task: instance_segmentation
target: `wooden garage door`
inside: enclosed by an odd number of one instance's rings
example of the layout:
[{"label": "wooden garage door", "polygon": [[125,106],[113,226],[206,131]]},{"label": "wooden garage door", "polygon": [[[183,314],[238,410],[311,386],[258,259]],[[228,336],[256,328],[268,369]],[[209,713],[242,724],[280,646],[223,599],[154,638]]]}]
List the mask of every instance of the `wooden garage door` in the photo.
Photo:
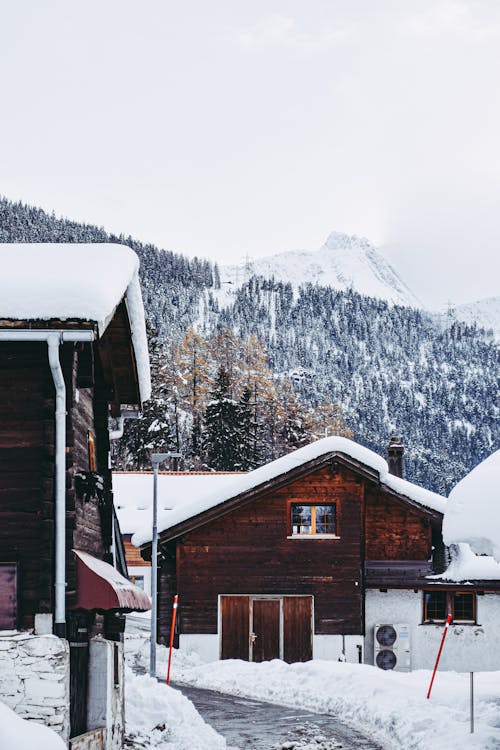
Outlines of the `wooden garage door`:
[{"label": "wooden garage door", "polygon": [[255,662],[265,661],[280,658],[280,599],[254,599],[252,603],[253,616],[252,621],[253,626],[252,637],[253,642],[251,659]]},{"label": "wooden garage door", "polygon": [[307,661],[312,659],[312,596],[293,596],[283,598],[283,636],[284,642],[283,657],[286,662],[290,663],[302,661]]},{"label": "wooden garage door", "polygon": [[249,660],[249,609],[250,597],[246,596],[221,596],[222,623],[222,659],[229,659],[233,658],[238,659]]}]

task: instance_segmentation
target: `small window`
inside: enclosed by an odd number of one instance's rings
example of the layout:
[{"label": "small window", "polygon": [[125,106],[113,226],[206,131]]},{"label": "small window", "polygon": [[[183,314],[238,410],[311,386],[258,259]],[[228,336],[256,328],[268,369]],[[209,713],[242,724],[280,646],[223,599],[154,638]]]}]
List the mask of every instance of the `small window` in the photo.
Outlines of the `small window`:
[{"label": "small window", "polygon": [[131,575],[130,578],[131,582],[136,586],[142,589],[144,589],[144,576],[138,575]]},{"label": "small window", "polygon": [[333,502],[328,504],[318,505],[305,504],[307,505],[292,504],[291,509],[291,527],[292,535],[297,536],[324,535],[336,535],[336,506]]},{"label": "small window", "polygon": [[474,592],[464,592],[426,591],[424,594],[424,606],[423,621],[428,623],[437,622],[445,622],[448,613],[451,613],[453,622],[476,622],[476,600]]},{"label": "small window", "polygon": [[453,620],[456,622],[476,622],[475,594],[471,592],[458,592],[453,595]]},{"label": "small window", "polygon": [[448,612],[447,606],[448,598],[447,592],[441,591],[435,591],[431,592],[424,592],[424,622],[445,622]]}]

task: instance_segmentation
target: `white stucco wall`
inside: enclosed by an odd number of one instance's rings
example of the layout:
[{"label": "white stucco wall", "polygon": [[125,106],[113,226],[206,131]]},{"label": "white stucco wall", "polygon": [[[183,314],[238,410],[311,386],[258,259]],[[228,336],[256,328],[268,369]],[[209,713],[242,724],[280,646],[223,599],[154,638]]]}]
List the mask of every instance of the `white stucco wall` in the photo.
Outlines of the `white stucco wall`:
[{"label": "white stucco wall", "polygon": [[[105,728],[106,732],[105,750],[118,750],[122,748],[124,728],[124,667],[123,644],[107,640],[101,637],[97,637],[90,640],[89,647],[89,676],[87,718],[87,725],[89,730]],[[115,650],[117,658],[116,662],[117,672],[115,676]]]},{"label": "white stucco wall", "polygon": [[179,637],[179,649],[185,653],[195,652],[205,662],[211,662],[219,659],[219,635],[215,634],[181,634]]},{"label": "white stucco wall", "polygon": [[363,637],[359,635],[347,635],[343,637],[340,635],[319,635],[315,634],[313,637],[313,659],[332,660],[336,661],[343,660],[343,647],[345,647],[345,661],[352,663],[358,663],[359,659],[359,651],[358,646],[361,646],[361,656],[364,657],[363,653],[364,649]]},{"label": "white stucco wall", "polygon": [[[383,592],[376,590],[366,590],[365,613],[366,632],[365,643],[365,663],[374,664],[374,628],[376,624],[395,623],[404,623],[410,626],[411,669],[433,669],[443,632],[443,625],[422,624],[422,591],[390,590]],[[477,595],[477,625],[451,625],[444,646],[439,666],[440,670],[452,670],[461,672],[500,669],[500,595],[493,594]]]},{"label": "white stucco wall", "polygon": [[[179,639],[179,649],[186,653],[194,652],[206,663],[218,660],[220,656],[220,640],[218,634],[180,634]],[[338,661],[342,657],[343,645],[342,635],[313,635],[313,658]],[[358,663],[359,656],[358,645],[364,649],[362,636],[347,635],[344,640],[346,661],[353,663]]]},{"label": "white stucco wall", "polygon": [[30,633],[14,633],[10,631],[0,631],[0,699],[22,717],[48,726],[60,734],[66,742],[69,736],[69,646],[67,641],[52,635],[37,636]]}]

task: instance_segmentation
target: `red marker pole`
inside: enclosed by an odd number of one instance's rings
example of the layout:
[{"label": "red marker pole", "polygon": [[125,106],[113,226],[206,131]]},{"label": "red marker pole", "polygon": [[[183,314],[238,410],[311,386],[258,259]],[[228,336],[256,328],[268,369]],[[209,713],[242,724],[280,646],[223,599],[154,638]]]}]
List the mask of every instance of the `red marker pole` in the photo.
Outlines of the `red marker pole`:
[{"label": "red marker pole", "polygon": [[431,692],[435,676],[441,655],[444,643],[449,627],[452,617],[451,613],[448,613],[443,634],[435,665],[428,691],[427,696],[429,700]]},{"label": "red marker pole", "polygon": [[170,637],[169,652],[168,667],[166,683],[168,686],[170,683],[170,679],[171,661],[174,637],[176,616],[177,612],[178,604],[178,595],[174,596],[173,606],[171,628]]}]

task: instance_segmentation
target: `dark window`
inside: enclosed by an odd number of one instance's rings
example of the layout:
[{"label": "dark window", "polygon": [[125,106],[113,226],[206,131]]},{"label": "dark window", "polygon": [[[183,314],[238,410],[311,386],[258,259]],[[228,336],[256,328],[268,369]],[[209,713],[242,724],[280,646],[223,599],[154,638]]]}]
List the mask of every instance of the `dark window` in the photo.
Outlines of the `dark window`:
[{"label": "dark window", "polygon": [[453,594],[453,620],[456,621],[471,622],[469,621],[475,622],[476,618],[475,603],[475,594],[467,592],[461,592]]},{"label": "dark window", "polygon": [[453,622],[476,622],[476,601],[474,592],[466,592],[424,591],[424,606],[423,621],[428,623],[435,622],[445,622],[448,613],[451,613]]},{"label": "dark window", "polygon": [[447,605],[448,597],[446,592],[440,591],[435,591],[433,592],[424,592],[424,621],[429,622],[438,622],[446,620],[448,612]]},{"label": "dark window", "polygon": [[307,504],[307,505],[292,504],[291,509],[291,529],[292,535],[336,535],[336,507],[334,503],[318,505]]}]

